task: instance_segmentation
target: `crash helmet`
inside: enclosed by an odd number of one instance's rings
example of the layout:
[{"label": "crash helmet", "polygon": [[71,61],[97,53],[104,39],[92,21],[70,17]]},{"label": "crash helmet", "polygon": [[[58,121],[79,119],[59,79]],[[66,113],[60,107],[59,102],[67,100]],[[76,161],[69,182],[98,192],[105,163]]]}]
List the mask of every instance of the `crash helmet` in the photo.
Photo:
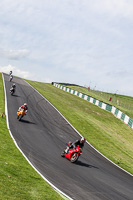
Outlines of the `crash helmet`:
[{"label": "crash helmet", "polygon": [[84,143],[86,141],[84,137],[82,137],[80,141],[82,143]]},{"label": "crash helmet", "polygon": [[24,106],[27,107],[27,103],[24,103]]},{"label": "crash helmet", "polygon": [[13,83],[13,87],[16,87],[15,83]]}]

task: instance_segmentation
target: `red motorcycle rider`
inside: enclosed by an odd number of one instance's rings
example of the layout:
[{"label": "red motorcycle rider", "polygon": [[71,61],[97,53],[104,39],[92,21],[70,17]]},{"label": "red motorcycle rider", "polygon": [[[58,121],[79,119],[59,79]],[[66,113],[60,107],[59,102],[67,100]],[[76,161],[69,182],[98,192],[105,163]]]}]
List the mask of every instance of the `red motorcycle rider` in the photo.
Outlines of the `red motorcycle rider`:
[{"label": "red motorcycle rider", "polygon": [[61,156],[64,157],[65,157],[71,161],[72,163],[77,162],[77,161],[79,157],[82,153],[82,151],[85,141],[86,141],[85,138],[81,138],[80,140],[77,140],[74,142],[73,143],[69,142],[67,148],[62,151]]},{"label": "red motorcycle rider", "polygon": [[67,150],[66,148],[65,153],[69,153],[69,150],[73,148],[75,148],[79,145],[80,148],[83,148],[84,146],[85,141],[86,141],[84,137],[83,137],[79,140],[77,140],[74,142],[73,143],[69,142],[69,146],[67,146]]}]

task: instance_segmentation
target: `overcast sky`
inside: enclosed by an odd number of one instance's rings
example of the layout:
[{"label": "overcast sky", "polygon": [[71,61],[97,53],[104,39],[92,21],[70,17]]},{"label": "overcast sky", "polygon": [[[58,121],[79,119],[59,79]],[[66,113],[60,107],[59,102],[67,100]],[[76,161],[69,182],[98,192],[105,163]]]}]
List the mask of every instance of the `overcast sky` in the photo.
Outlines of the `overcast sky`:
[{"label": "overcast sky", "polygon": [[44,82],[65,82],[89,86],[93,89],[100,90],[133,96],[133,0],[47,0],[0,0],[0,71],[8,72],[12,70],[14,75],[33,80]]}]

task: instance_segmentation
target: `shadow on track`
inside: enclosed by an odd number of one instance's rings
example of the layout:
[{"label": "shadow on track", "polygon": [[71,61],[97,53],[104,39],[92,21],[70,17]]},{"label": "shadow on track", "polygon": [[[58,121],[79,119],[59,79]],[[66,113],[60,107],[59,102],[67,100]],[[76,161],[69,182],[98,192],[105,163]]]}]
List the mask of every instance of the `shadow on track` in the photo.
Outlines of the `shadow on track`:
[{"label": "shadow on track", "polygon": [[82,161],[77,161],[77,162],[73,164],[78,165],[85,167],[92,168],[100,169],[97,167],[86,163],[80,162]]},{"label": "shadow on track", "polygon": [[17,97],[21,97],[19,96],[14,94],[14,95],[11,96]]},{"label": "shadow on track", "polygon": [[36,124],[33,122],[31,122],[27,120],[21,119],[21,121],[20,122],[32,124]]}]

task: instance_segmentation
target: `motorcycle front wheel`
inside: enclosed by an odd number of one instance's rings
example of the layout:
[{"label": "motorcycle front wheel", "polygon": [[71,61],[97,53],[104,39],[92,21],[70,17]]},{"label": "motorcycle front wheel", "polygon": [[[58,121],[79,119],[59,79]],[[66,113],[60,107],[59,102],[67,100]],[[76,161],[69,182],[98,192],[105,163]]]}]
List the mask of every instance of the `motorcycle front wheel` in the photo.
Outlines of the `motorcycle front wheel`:
[{"label": "motorcycle front wheel", "polygon": [[62,151],[61,156],[64,157],[65,151]]},{"label": "motorcycle front wheel", "polygon": [[73,163],[77,161],[79,157],[79,155],[75,154],[74,153],[71,157],[70,161]]},{"label": "motorcycle front wheel", "polygon": [[13,95],[13,91],[11,91],[11,95]]},{"label": "motorcycle front wheel", "polygon": [[23,116],[21,115],[19,115],[18,118],[19,122],[21,120]]}]

